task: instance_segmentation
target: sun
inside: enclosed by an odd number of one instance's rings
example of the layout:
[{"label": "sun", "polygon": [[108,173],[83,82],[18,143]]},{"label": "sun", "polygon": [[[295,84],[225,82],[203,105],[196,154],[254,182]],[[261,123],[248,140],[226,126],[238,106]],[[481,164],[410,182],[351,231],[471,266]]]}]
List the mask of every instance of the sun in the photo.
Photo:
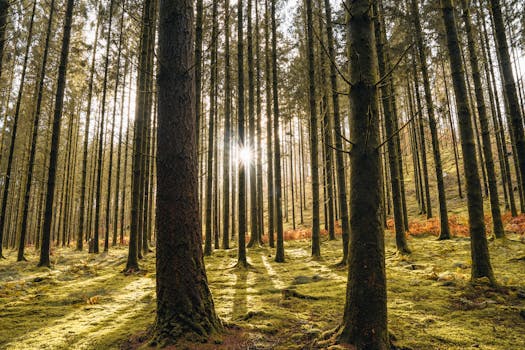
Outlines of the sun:
[{"label": "sun", "polygon": [[252,161],[253,157],[253,155],[251,149],[247,146],[240,146],[238,150],[238,160],[244,164],[248,164]]}]

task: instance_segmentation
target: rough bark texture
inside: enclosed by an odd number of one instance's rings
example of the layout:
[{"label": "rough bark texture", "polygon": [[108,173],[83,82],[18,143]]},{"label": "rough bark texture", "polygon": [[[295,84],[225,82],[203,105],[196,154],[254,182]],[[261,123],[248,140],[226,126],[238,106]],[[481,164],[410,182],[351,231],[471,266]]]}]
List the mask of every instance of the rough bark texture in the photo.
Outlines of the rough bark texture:
[{"label": "rough bark texture", "polygon": [[495,282],[490,260],[484,222],[482,190],[479,177],[471,115],[468,103],[464,72],[459,45],[455,16],[451,0],[441,0],[442,11],[446,32],[446,39],[454,90],[456,97],[456,108],[458,113],[464,169],[465,174],[471,243],[472,273],[472,278],[488,277],[491,282]]},{"label": "rough bark texture", "polygon": [[157,316],[153,332],[153,341],[160,345],[176,343],[182,338],[193,341],[204,341],[223,328],[215,312],[212,297],[208,286],[202,251],[201,225],[199,220],[197,143],[196,134],[193,41],[193,11],[192,0],[172,1],[160,0],[159,40],[158,109],[157,208],[157,275]]},{"label": "rough bark texture", "polygon": [[350,180],[350,221],[351,233],[349,259],[349,269],[346,300],[343,322],[338,339],[340,343],[351,343],[358,349],[370,349],[385,350],[389,348],[387,323],[386,284],[384,242],[382,220],[382,197],[381,192],[382,184],[379,143],[379,125],[377,94],[377,63],[372,14],[372,0],[354,0],[348,2],[349,13],[348,42],[351,69],[350,78],[353,86],[350,92],[350,132],[354,143],[350,156],[351,175]]}]

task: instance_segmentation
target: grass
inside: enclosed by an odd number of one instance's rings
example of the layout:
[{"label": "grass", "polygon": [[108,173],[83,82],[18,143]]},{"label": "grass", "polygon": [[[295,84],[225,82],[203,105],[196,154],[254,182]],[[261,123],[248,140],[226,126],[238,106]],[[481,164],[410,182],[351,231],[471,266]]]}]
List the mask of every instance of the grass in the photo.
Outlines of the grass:
[{"label": "grass", "polygon": [[[66,248],[56,250],[53,255],[53,269],[36,268],[37,255],[28,254],[29,262],[15,263],[16,252],[8,252],[8,259],[0,262],[0,349],[102,349],[135,348],[155,317],[154,270],[154,257],[151,253],[141,262],[142,272],[128,276],[122,274],[127,252],[123,246],[109,250],[109,254],[91,255]],[[493,288],[484,283],[470,284],[469,239],[461,237],[448,241],[436,241],[433,235],[410,236],[408,241],[414,253],[410,257],[396,255],[392,234],[388,232],[386,250],[388,286],[389,330],[397,337],[397,345],[413,349],[461,349],[471,347],[485,349],[514,349],[525,348],[523,335],[525,307],[525,246],[516,234],[509,234],[507,239],[490,242],[490,250],[496,277],[503,288]],[[218,250],[205,261],[217,312],[229,330],[219,344],[198,345],[194,348],[225,349],[308,349],[322,333],[336,327],[342,318],[347,272],[333,267],[341,258],[341,241],[322,241],[322,260],[311,260],[309,240],[286,241],[286,264],[274,263],[273,251],[266,246],[249,250],[249,261],[254,269],[242,270],[230,268],[236,263],[236,250]]]}]

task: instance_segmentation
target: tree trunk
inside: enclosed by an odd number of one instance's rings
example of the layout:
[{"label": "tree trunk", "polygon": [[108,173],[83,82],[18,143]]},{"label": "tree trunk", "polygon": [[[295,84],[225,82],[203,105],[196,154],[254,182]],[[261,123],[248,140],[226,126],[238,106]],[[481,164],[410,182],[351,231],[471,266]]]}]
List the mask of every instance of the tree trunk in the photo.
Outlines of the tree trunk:
[{"label": "tree trunk", "polygon": [[283,229],[282,206],[281,168],[281,156],[279,130],[279,121],[280,117],[279,112],[278,85],[277,60],[277,34],[276,11],[276,0],[271,0],[271,16],[272,46],[272,83],[273,105],[273,141],[274,151],[273,155],[274,163],[274,171],[275,221],[277,236],[275,262],[285,262],[284,249],[284,236]]},{"label": "tree trunk", "polygon": [[418,8],[416,0],[412,0],[412,16],[414,17],[415,33],[419,56],[420,66],[422,72],[428,118],[429,118],[429,126],[431,134],[432,145],[438,192],[438,196],[440,211],[440,232],[439,239],[450,239],[450,232],[448,222],[448,216],[446,202],[446,197],[444,185],[440,148],[436,122],[430,86],[430,82],[427,65],[426,49],[423,42],[423,37]]},{"label": "tree trunk", "polygon": [[510,122],[510,130],[513,135],[517,156],[519,172],[520,177],[518,179],[521,183],[521,188],[525,190],[525,139],[523,127],[523,117],[520,112],[515,80],[512,69],[503,18],[500,2],[499,0],[490,0],[490,7],[494,23],[495,40],[498,52],[498,58],[501,71],[501,77],[505,94],[508,119]]},{"label": "tree trunk", "polygon": [[223,152],[223,232],[222,249],[229,249],[229,241],[230,229],[229,225],[230,207],[230,168],[231,158],[230,154],[231,140],[231,103],[232,105],[231,96],[231,77],[230,54],[230,4],[229,0],[225,0],[224,5],[224,27],[225,35],[224,39],[225,45],[224,52],[225,68],[225,82],[224,88],[225,92],[224,113],[224,129]]},{"label": "tree trunk", "polygon": [[468,103],[467,91],[457,32],[453,6],[451,0],[441,0],[442,11],[446,33],[446,38],[454,89],[456,97],[456,108],[458,113],[463,159],[464,171],[466,179],[466,184],[471,242],[472,278],[487,277],[493,284],[495,281],[491,265],[486,236],[484,220],[482,191],[478,171],[472,121]]},{"label": "tree trunk", "polygon": [[74,0],[67,0],[64,22],[63,31],[62,45],[60,57],[57,84],[51,133],[52,136],[50,150],[49,166],[47,172],[47,191],[44,209],[44,216],[42,240],[40,255],[38,266],[50,266],[50,261],[49,257],[50,253],[51,226],[55,191],[56,171],[60,139],[60,129],[62,117],[64,94],[66,83],[66,76],[73,15]]},{"label": "tree trunk", "polygon": [[[238,145],[237,154],[239,157],[239,151],[246,146],[244,125],[245,121],[244,110],[244,67],[243,18],[243,0],[238,0],[238,12],[237,33],[238,37],[237,50],[238,80],[238,106],[237,110],[238,118]],[[246,218],[246,180],[245,165],[244,161],[239,160],[238,179],[238,260],[237,265],[244,268],[248,266],[246,255],[245,237],[247,229]]]},{"label": "tree trunk", "polygon": [[352,84],[350,91],[350,131],[353,143],[350,159],[351,172],[350,181],[350,223],[351,231],[348,280],[343,322],[338,339],[339,342],[352,344],[358,349],[371,349],[384,350],[389,349],[387,318],[385,257],[382,221],[381,188],[382,184],[379,142],[379,118],[377,96],[377,62],[372,14],[372,0],[353,0],[349,6],[348,49],[351,70],[350,77]]},{"label": "tree trunk", "polygon": [[376,46],[378,61],[379,74],[382,79],[386,79],[381,88],[381,97],[383,108],[383,116],[385,128],[385,133],[384,138],[387,139],[388,155],[388,161],[390,173],[390,180],[394,213],[395,233],[397,250],[402,254],[410,254],[410,250],[406,241],[400,179],[400,173],[398,157],[400,157],[397,147],[397,136],[393,133],[397,132],[394,121],[395,114],[393,109],[394,105],[394,92],[390,83],[391,77],[386,76],[391,69],[387,52],[386,34],[383,19],[382,7],[375,2],[374,9]]},{"label": "tree trunk", "polygon": [[477,108],[479,120],[481,127],[483,146],[483,150],[487,175],[490,197],[491,211],[493,223],[493,232],[498,239],[504,237],[504,230],[500,211],[496,175],[494,166],[491,142],[489,130],[489,124],[487,116],[478,61],[478,54],[475,45],[475,40],[470,15],[470,9],[467,0],[461,0],[461,4],[463,12],[463,19],[467,36],[470,61],[475,90]]},{"label": "tree trunk", "polygon": [[177,2],[160,0],[159,38],[158,111],[158,148],[157,169],[158,175],[157,216],[157,315],[153,333],[153,341],[160,346],[175,344],[181,337],[195,341],[205,341],[223,328],[215,312],[212,296],[208,287],[201,244],[202,240],[198,198],[198,171],[195,108],[195,98],[193,46],[193,9],[191,0],[185,0]]}]

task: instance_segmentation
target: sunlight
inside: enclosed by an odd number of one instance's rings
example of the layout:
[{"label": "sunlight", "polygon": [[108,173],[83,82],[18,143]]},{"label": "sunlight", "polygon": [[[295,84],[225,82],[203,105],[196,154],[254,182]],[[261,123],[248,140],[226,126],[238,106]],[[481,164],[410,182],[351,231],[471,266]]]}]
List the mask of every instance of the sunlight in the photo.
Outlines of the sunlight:
[{"label": "sunlight", "polygon": [[240,146],[238,150],[237,157],[238,161],[241,162],[246,165],[253,161],[253,154],[249,146]]}]

